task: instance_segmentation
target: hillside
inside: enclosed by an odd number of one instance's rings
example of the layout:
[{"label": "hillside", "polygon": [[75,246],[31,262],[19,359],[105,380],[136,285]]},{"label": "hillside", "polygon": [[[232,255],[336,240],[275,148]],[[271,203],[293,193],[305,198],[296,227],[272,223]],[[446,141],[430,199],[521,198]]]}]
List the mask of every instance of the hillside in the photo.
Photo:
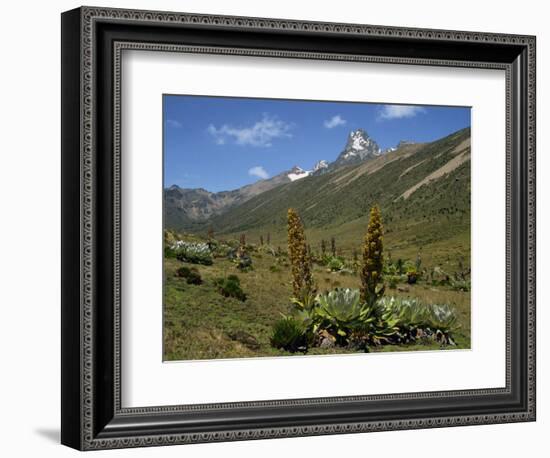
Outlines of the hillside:
[{"label": "hillside", "polygon": [[310,175],[299,180],[282,183],[206,219],[170,226],[167,208],[167,228],[202,233],[211,228],[218,234],[235,238],[241,233],[247,233],[249,239],[269,232],[275,242],[284,246],[287,208],[293,207],[298,210],[309,233],[308,239],[312,245],[317,245],[322,238],[337,237],[341,250],[350,251],[359,246],[366,226],[369,208],[375,203],[381,205],[386,231],[386,238],[394,251],[405,250],[410,257],[429,246],[430,255],[440,259],[446,256],[463,256],[469,259],[470,233],[470,129],[466,128],[435,142],[424,144],[401,143],[394,151],[369,156],[367,160],[335,168],[327,173]]},{"label": "hillside", "polygon": [[165,216],[168,227],[191,229],[201,227],[201,223],[216,215],[220,214],[260,194],[283,184],[292,182],[310,174],[296,166],[291,169],[268,179],[261,180],[234,190],[214,193],[201,188],[193,189],[185,189],[174,185],[164,191],[165,201]]}]

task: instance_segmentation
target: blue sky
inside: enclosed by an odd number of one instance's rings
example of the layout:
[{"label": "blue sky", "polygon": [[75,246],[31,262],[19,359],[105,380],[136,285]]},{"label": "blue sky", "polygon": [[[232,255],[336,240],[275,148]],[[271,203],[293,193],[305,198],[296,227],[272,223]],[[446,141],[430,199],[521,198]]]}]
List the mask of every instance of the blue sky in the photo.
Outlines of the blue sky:
[{"label": "blue sky", "polygon": [[176,184],[184,188],[204,188],[213,192],[235,189],[263,178],[271,177],[296,165],[309,171],[321,158],[332,162],[344,148],[350,131],[363,128],[383,149],[394,146],[401,140],[423,142],[435,140],[470,125],[470,107],[451,107],[396,105],[341,102],[328,102],[196,96],[163,95],[164,146],[164,183],[166,187]]}]

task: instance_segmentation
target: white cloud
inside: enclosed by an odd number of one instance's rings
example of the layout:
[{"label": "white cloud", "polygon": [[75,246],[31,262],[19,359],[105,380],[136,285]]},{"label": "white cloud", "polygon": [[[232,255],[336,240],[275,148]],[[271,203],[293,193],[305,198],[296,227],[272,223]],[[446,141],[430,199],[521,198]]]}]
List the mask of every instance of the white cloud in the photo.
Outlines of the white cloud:
[{"label": "white cloud", "polygon": [[248,127],[236,127],[226,124],[218,128],[211,124],[206,130],[214,137],[216,144],[224,144],[228,139],[232,139],[237,145],[246,145],[260,147],[268,147],[272,146],[272,140],[279,138],[288,138],[293,136],[290,133],[291,125],[274,117],[264,114],[261,120]]},{"label": "white cloud", "polygon": [[425,109],[423,107],[410,105],[387,105],[379,112],[379,119],[391,119],[410,118],[415,116],[419,114],[425,113]]},{"label": "white cloud", "polygon": [[339,115],[334,115],[331,119],[324,121],[324,124],[325,128],[330,129],[341,125],[345,125],[347,121],[344,119]]},{"label": "white cloud", "polygon": [[261,166],[255,166],[248,170],[249,175],[258,177],[262,179],[266,179],[269,178],[269,175],[265,169]]},{"label": "white cloud", "polygon": [[167,125],[171,127],[177,128],[181,128],[182,127],[182,123],[176,120],[172,119],[167,119],[166,122]]}]

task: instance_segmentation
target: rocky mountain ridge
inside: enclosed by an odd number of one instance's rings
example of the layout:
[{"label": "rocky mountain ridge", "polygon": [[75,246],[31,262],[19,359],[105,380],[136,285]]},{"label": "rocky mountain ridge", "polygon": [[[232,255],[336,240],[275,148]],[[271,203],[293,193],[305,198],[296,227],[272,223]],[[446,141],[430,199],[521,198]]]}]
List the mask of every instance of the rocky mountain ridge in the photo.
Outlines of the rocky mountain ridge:
[{"label": "rocky mountain ridge", "polygon": [[[350,132],[344,148],[332,163],[325,159],[320,159],[311,170],[305,170],[297,165],[270,178],[262,179],[234,190],[215,192],[211,192],[202,188],[182,188],[174,184],[164,190],[165,220],[169,226],[186,227],[195,223],[199,224],[215,216],[220,215],[234,207],[238,206],[259,195],[282,185],[300,180],[333,172],[343,167],[356,166],[380,157],[387,153],[396,151],[400,146],[383,151],[375,140],[371,138],[365,130],[359,129]],[[410,142],[401,142],[403,146],[413,144]]]}]

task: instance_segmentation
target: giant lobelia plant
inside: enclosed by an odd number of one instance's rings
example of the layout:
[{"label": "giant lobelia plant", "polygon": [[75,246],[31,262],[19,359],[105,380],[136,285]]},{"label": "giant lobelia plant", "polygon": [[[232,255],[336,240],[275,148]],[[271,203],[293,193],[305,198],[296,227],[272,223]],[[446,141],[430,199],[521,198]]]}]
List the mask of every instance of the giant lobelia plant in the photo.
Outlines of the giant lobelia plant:
[{"label": "giant lobelia plant", "polygon": [[361,281],[361,299],[371,307],[375,306],[377,300],[381,298],[384,294],[383,275],[383,228],[380,210],[376,205],[371,208],[369,221],[364,240],[363,255],[363,265],[360,273]]}]

